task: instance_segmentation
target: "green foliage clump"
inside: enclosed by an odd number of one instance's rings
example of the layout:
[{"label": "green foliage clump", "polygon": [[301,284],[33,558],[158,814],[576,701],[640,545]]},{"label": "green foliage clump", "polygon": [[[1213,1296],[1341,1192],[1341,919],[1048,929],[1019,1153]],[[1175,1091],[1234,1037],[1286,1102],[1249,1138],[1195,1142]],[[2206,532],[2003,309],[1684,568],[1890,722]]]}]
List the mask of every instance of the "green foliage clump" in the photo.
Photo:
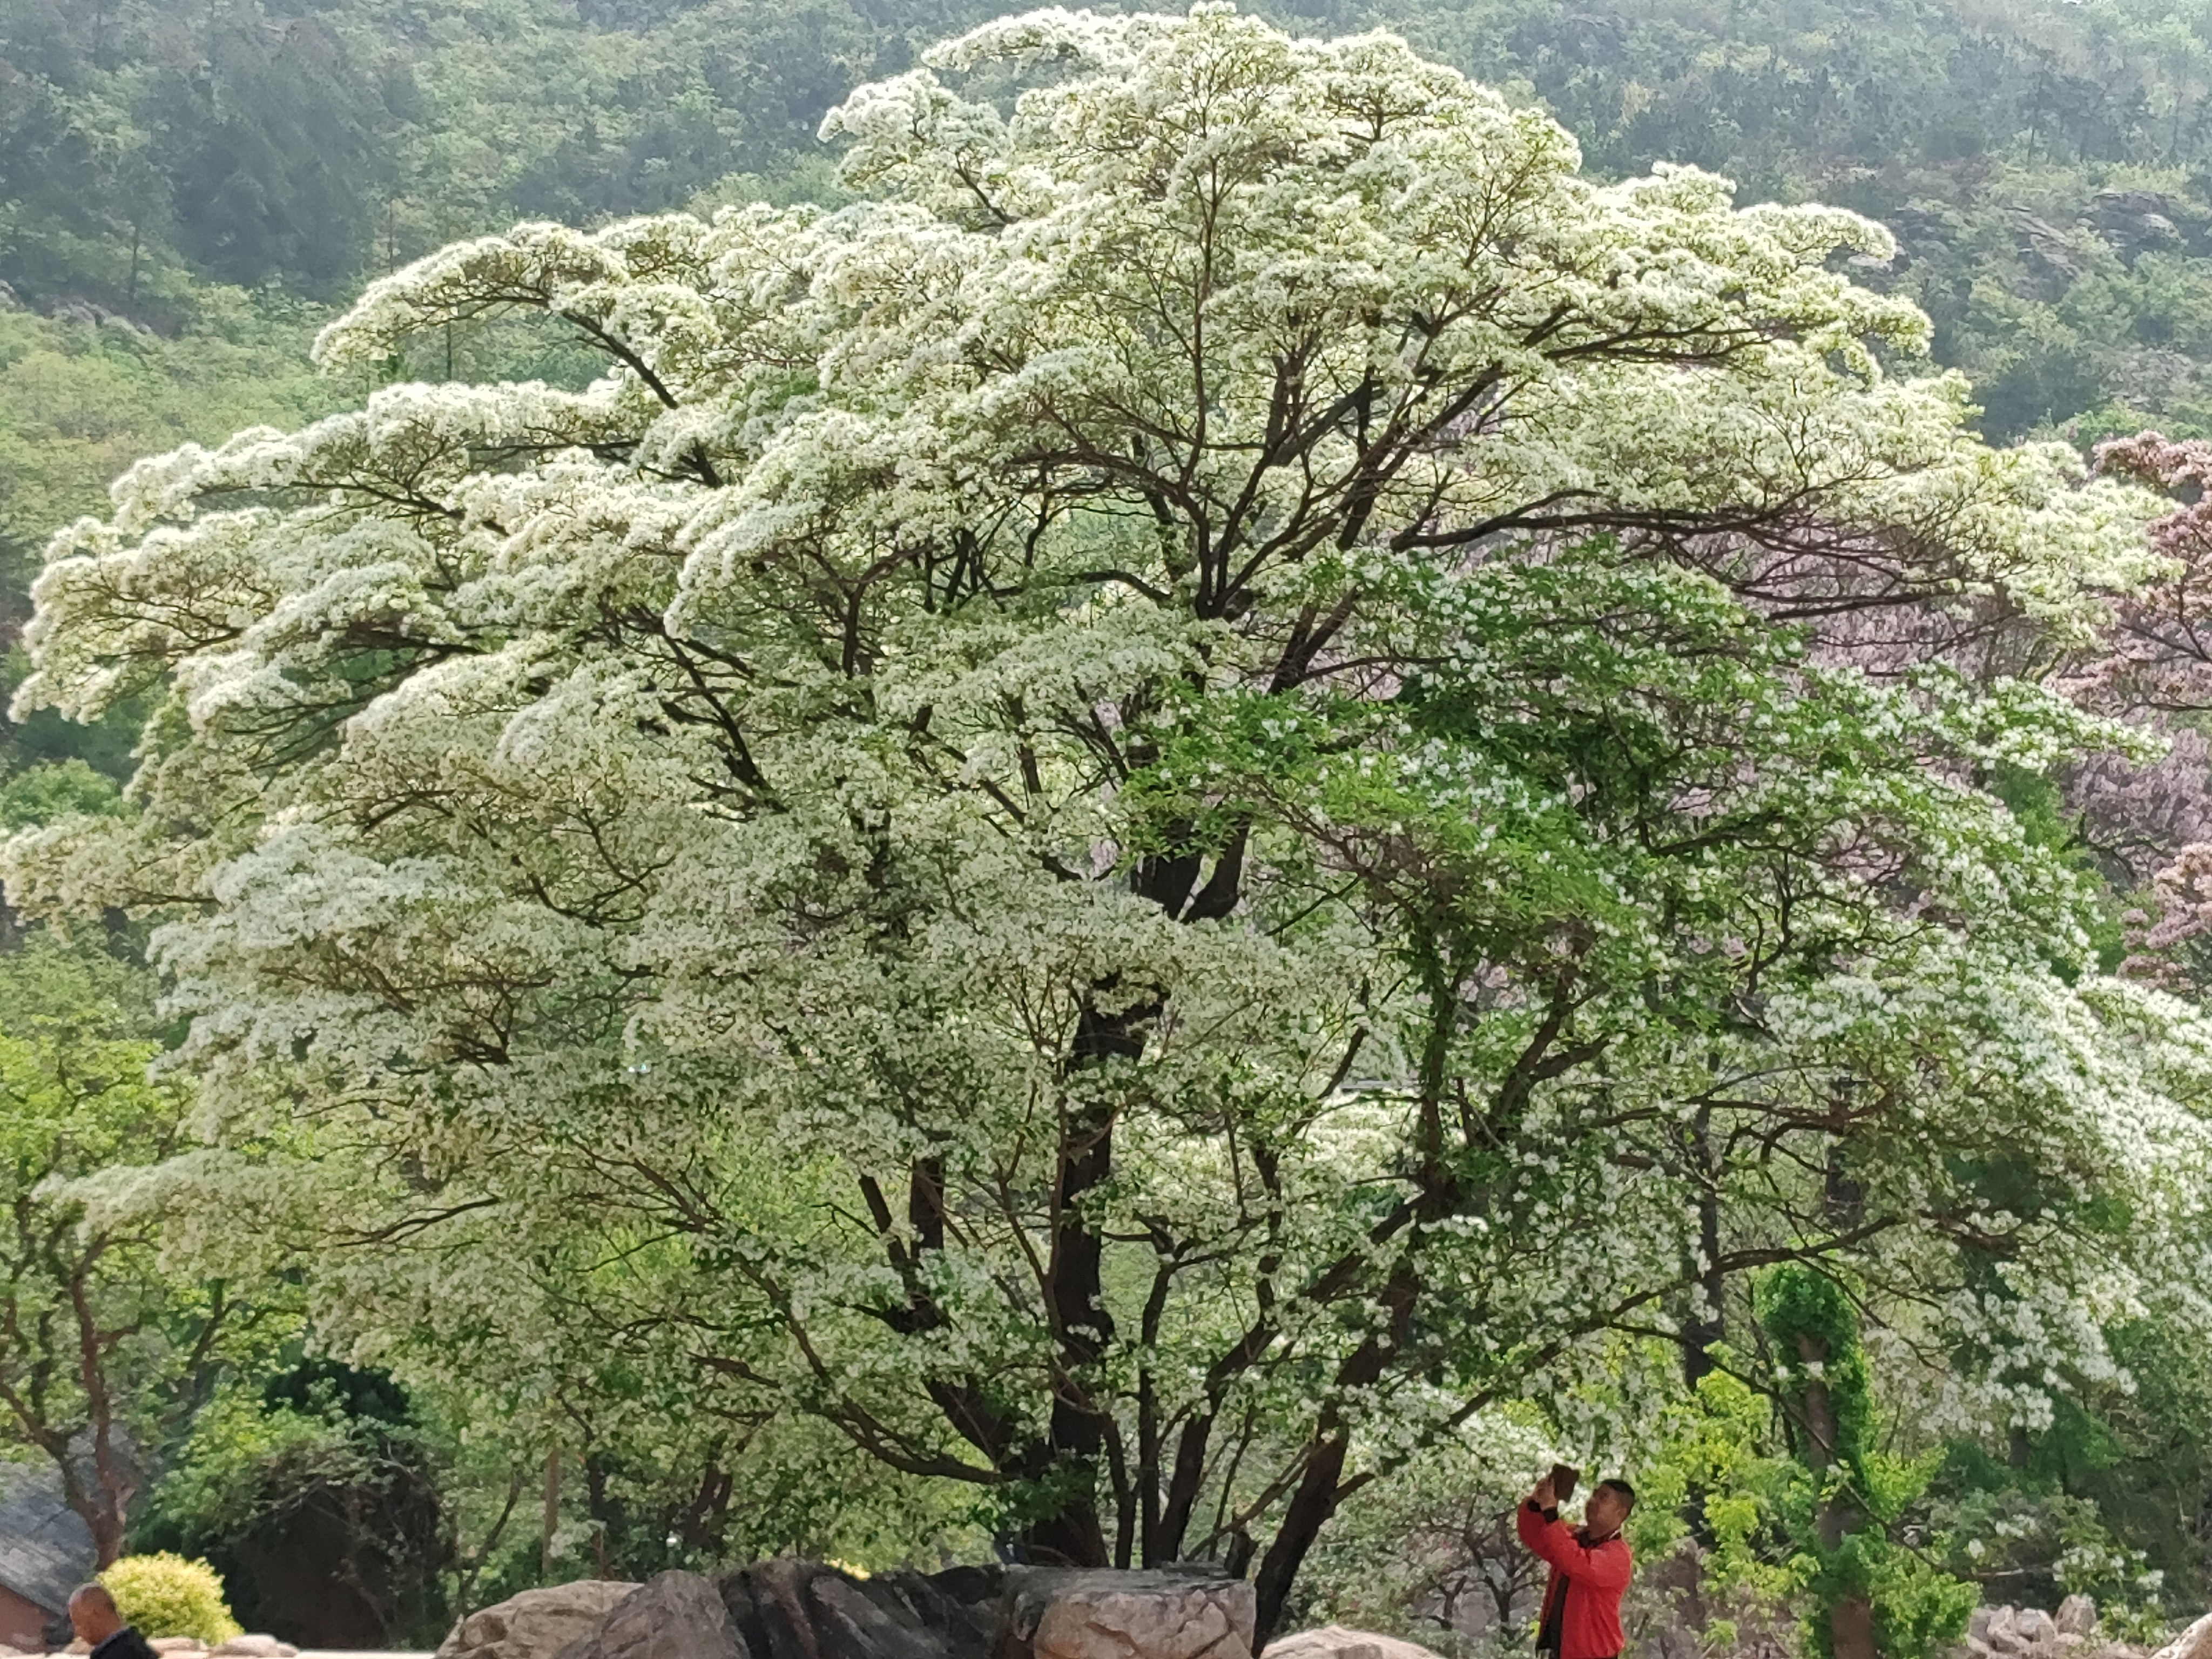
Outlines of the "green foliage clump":
[{"label": "green foliage clump", "polygon": [[259,1628],[279,1628],[298,1594],[289,1580],[340,1581],[362,1589],[379,1613],[385,1638],[431,1642],[451,1623],[439,1576],[449,1563],[450,1542],[438,1498],[436,1453],[402,1389],[387,1376],[322,1359],[307,1359],[256,1384],[250,1376],[236,1379],[194,1413],[191,1429],[133,1531],[133,1544],[198,1554],[222,1573],[237,1611]]},{"label": "green foliage clump", "polygon": [[1866,1557],[1866,1588],[1873,1609],[1875,1647],[1884,1659],[1924,1659],[1947,1650],[1962,1636],[1979,1595],[1977,1583],[1952,1577],[1917,1552],[1886,1540],[1862,1536],[1861,1540]]},{"label": "green foliage clump", "polygon": [[[1791,1465],[1771,1454],[1771,1402],[1729,1370],[1717,1370],[1701,1376],[1686,1399],[1668,1413],[1656,1448],[1636,1474],[1639,1501],[1625,1529],[1637,1559],[1650,1564],[1674,1552],[1697,1530],[1698,1583],[1706,1651],[1717,1654],[1737,1651],[1748,1629],[1789,1626],[1789,1601],[1802,1587],[1805,1569],[1778,1519]],[[1725,1365],[1735,1358],[1723,1345],[1713,1356]]]},{"label": "green foliage clump", "polygon": [[113,815],[124,810],[116,784],[82,759],[74,757],[63,761],[41,763],[27,769],[0,784],[0,830],[13,830],[51,823],[59,818],[78,815]]},{"label": "green foliage clump", "polygon": [[1831,1276],[1793,1262],[1772,1269],[1759,1284],[1755,1305],[1759,1321],[1778,1352],[1778,1376],[1784,1400],[1802,1418],[1814,1385],[1825,1389],[1826,1408],[1835,1422],[1833,1436],[1822,1461],[1840,1463],[1865,1487],[1867,1458],[1873,1444],[1871,1390],[1866,1360],[1859,1341],[1857,1317],[1842,1286]]},{"label": "green foliage clump", "polygon": [[191,1637],[213,1645],[241,1633],[226,1602],[222,1581],[206,1562],[165,1553],[119,1558],[100,1577],[114,1597],[125,1619],[148,1638]]}]

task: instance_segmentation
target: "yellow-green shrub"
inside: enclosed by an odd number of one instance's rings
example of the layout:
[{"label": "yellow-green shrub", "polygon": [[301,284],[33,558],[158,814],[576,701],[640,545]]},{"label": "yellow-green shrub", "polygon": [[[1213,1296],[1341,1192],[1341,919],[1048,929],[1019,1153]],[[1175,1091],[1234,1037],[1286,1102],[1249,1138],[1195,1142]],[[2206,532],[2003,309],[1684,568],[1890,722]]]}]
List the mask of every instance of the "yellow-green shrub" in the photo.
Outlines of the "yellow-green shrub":
[{"label": "yellow-green shrub", "polygon": [[194,1637],[212,1646],[241,1632],[226,1603],[222,1579],[206,1562],[164,1553],[118,1559],[99,1577],[113,1596],[125,1620],[147,1638]]}]

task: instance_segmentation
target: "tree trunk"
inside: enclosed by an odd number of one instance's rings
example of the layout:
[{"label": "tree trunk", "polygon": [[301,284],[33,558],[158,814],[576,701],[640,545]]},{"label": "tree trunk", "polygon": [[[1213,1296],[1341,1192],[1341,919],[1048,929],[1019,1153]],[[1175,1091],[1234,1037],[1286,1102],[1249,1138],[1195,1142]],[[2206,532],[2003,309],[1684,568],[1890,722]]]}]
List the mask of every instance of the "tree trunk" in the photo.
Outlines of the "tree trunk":
[{"label": "tree trunk", "polygon": [[1830,1610],[1830,1634],[1834,1659],[1875,1659],[1870,1601],[1864,1596],[1851,1596],[1838,1601]]},{"label": "tree trunk", "polygon": [[79,1379],[85,1394],[92,1480],[89,1492],[73,1474],[73,1446],[64,1438],[58,1455],[63,1463],[64,1492],[93,1534],[97,1566],[103,1571],[121,1555],[129,1504],[136,1492],[135,1478],[115,1447],[116,1425],[103,1363],[112,1333],[103,1335],[93,1304],[90,1280],[93,1265],[104,1243],[76,1261],[67,1280],[77,1332]]},{"label": "tree trunk", "polygon": [[1707,1350],[1724,1338],[1723,1303],[1727,1277],[1718,1265],[1721,1258],[1720,1211],[1717,1177],[1711,1141],[1711,1108],[1701,1106],[1693,1121],[1691,1146],[1692,1171],[1698,1187],[1698,1247],[1701,1261],[1698,1279],[1705,1310],[1685,1322],[1682,1332],[1682,1361],[1686,1384],[1692,1390],[1715,1367]]},{"label": "tree trunk", "polygon": [[1306,1470],[1295,1491],[1273,1540],[1263,1557],[1255,1585],[1256,1611],[1254,1650],[1262,1650],[1277,1631],[1304,1559],[1337,1505],[1339,1484],[1348,1449],[1348,1433],[1340,1429],[1316,1440]]},{"label": "tree trunk", "polygon": [[[1111,1176],[1115,1121],[1110,1108],[1096,1107],[1070,1115],[1063,1128],[1054,1200],[1054,1224],[1046,1294],[1060,1371],[1045,1447],[1030,1460],[1062,1488],[1055,1511],[1031,1522],[1024,1539],[1033,1559],[1087,1568],[1109,1566],[1114,1558],[1099,1514],[1097,1486],[1109,1425],[1086,1391],[1084,1378],[1103,1357],[1115,1331],[1103,1296],[1103,1238],[1083,1207],[1086,1199]],[[1144,1041],[1135,1028],[1156,1012],[1155,1005],[1112,1014],[1086,1006],[1079,1018],[1068,1068],[1076,1073],[1139,1054]]]},{"label": "tree trunk", "polygon": [[[1838,1427],[1826,1382],[1814,1377],[1806,1383],[1803,1401],[1807,1462],[1817,1476],[1825,1476],[1833,1464],[1838,1443]],[[1875,1659],[1869,1601],[1863,1596],[1845,1596],[1832,1604],[1828,1613],[1833,1659]],[[1824,1549],[1838,1550],[1860,1516],[1849,1499],[1829,1496],[1823,1498],[1814,1518]],[[1810,1335],[1800,1335],[1797,1341],[1800,1362],[1808,1365],[1824,1364],[1829,1357],[1827,1344]]]},{"label": "tree trunk", "polygon": [[122,1556],[125,1530],[125,1515],[111,1494],[102,1488],[94,1498],[87,1521],[94,1538],[96,1569],[103,1571]]},{"label": "tree trunk", "polygon": [[541,1571],[549,1578],[553,1566],[555,1544],[559,1519],[561,1492],[561,1453],[556,1447],[549,1452],[544,1467],[541,1518]]}]

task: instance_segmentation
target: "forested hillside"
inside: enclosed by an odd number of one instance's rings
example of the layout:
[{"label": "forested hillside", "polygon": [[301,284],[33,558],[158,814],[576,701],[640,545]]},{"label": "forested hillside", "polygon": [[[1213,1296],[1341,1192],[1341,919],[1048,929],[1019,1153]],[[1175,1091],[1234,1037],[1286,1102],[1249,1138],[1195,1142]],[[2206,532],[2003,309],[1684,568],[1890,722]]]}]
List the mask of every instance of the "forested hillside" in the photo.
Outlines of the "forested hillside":
[{"label": "forested hillside", "polygon": [[[21,633],[49,541],[143,455],[278,429],[139,477],[52,596],[37,708],[0,729],[0,839],[19,831],[21,914],[0,908],[0,1442],[63,1462],[98,1438],[118,1464],[82,1503],[103,1553],[179,1547],[214,1560],[247,1621],[334,1643],[433,1637],[455,1607],[583,1572],[640,1575],[785,1548],[867,1565],[1002,1553],[1170,1559],[1186,1551],[1258,1574],[1272,1617],[1343,1618],[1417,1634],[1457,1656],[1511,1650],[1517,1571],[1496,1526],[1525,1466],[1559,1451],[1632,1459],[1646,1498],[1634,1541],[1688,1577],[1649,1587],[1649,1632],[1688,1630],[1713,1655],[1832,1645],[1822,1616],[1839,1601],[1880,1610],[1881,1659],[1929,1659],[1978,1599],[2049,1606],[2087,1592],[2106,1635],[2148,1641],[2212,1601],[2212,1387],[2196,1290],[2211,1259],[2193,1152],[2212,981],[2198,637],[2212,508],[2160,522],[2180,582],[2149,591],[2141,526],[2201,496],[2212,458],[2154,444],[2084,485],[2072,460],[2124,434],[2212,438],[2212,0],[1271,0],[1243,8],[1303,40],[1386,30],[1573,135],[1589,179],[1692,164],[1734,180],[1737,204],[1829,203],[1881,222],[1893,254],[1815,215],[1715,226],[1695,184],[1603,198],[1621,235],[1697,248],[1711,291],[1662,300],[1689,318],[1552,343],[1531,325],[1540,409],[1585,355],[1605,375],[1589,421],[1493,453],[1502,492],[1480,534],[1526,532],[1544,547],[1481,594],[1357,560],[1384,483],[1349,489],[1300,547],[1336,549],[1268,592],[1260,553],[1191,567],[1171,526],[1198,459],[1182,474],[1087,405],[1070,453],[1013,432],[1004,403],[868,425],[915,388],[884,364],[1000,315],[939,296],[886,322],[854,294],[933,277],[920,219],[970,230],[1038,219],[1109,173],[1063,134],[1027,163],[975,182],[854,88],[1020,6],[990,0],[0,0],[0,690],[32,675]],[[1133,1033],[1195,986],[1200,1035],[1176,1096],[1132,1090],[1169,1200],[1097,1175],[1059,1203],[1013,1105],[1042,1074],[977,1044],[1034,1013],[1022,953],[1058,940],[1082,1015],[1067,1042],[1108,1077],[1144,1050]],[[1571,265],[1576,198],[1542,125],[1495,121],[1495,150],[1439,150],[1443,198],[1512,144],[1541,257]],[[549,220],[582,234],[638,214],[899,199],[913,219],[738,215],[631,244],[542,230],[417,267],[453,243]],[[1129,270],[1182,280],[1176,234],[1124,233],[1102,208],[1095,241],[1051,246],[1103,292]],[[1132,889],[1203,945],[1080,932],[1071,907],[1127,857]],[[1633,1216],[1618,1305],[1559,1267],[1560,1230]],[[1508,1123],[1458,1167],[1446,1064],[1497,1067]],[[1090,1249],[1091,1300],[1036,1325],[994,1308],[1007,1284]],[[1419,476],[1438,435],[1489,443],[1504,423],[1484,383],[1393,452]],[[1411,1084],[1419,1145],[1314,1124]],[[1449,544],[1449,481],[1395,507],[1390,554]],[[789,906],[805,949],[719,933],[729,894]],[[1373,386],[1284,414],[1246,447],[1273,465],[1287,427],[1364,421]],[[1706,421],[1671,409],[1652,363],[1740,377]],[[1097,477],[1131,470],[1112,558],[1077,556]],[[992,526],[956,556],[912,555],[901,515]],[[1449,1236],[1447,1266],[1387,1273],[1407,1218]],[[1566,512],[1609,465],[1660,502]],[[733,1100],[794,1125],[790,1146],[750,1140],[714,1116]],[[1724,416],[1816,434],[1782,463]],[[1335,647],[1371,676],[1299,702]],[[996,608],[957,646],[917,645],[964,605]],[[1808,1393],[1848,1418],[1843,1440],[1808,1440]],[[915,1072],[927,1111],[865,1118]],[[343,1579],[344,1607],[302,1607],[288,1586]],[[1860,562],[1810,597],[1788,581],[1824,559]],[[1867,544],[1824,541],[1822,514],[1879,524]],[[1096,636],[1069,592],[1126,599]],[[465,863],[490,885],[458,899],[429,873]],[[890,600],[868,585],[909,556],[927,568]],[[1012,315],[1023,267],[976,266]],[[833,436],[796,457],[772,434],[817,421]],[[1415,230],[1360,222],[1417,269]],[[1262,918],[1245,955],[1202,925]],[[963,1198],[945,1161],[988,1133]],[[700,504],[750,474],[747,513]]]}]

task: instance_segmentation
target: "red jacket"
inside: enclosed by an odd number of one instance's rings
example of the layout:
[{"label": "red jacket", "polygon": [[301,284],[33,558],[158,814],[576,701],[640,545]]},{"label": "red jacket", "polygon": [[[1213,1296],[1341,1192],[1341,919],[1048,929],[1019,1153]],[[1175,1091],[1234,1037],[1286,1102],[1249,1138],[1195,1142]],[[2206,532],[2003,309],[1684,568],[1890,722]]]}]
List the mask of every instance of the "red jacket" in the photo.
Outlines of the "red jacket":
[{"label": "red jacket", "polygon": [[1585,1541],[1580,1531],[1524,1502],[1516,1511],[1516,1527],[1522,1543],[1551,1566],[1539,1632],[1557,1612],[1559,1631],[1559,1659],[1613,1659],[1626,1644],[1618,1610],[1633,1565],[1629,1547],[1618,1534],[1594,1545]]}]

